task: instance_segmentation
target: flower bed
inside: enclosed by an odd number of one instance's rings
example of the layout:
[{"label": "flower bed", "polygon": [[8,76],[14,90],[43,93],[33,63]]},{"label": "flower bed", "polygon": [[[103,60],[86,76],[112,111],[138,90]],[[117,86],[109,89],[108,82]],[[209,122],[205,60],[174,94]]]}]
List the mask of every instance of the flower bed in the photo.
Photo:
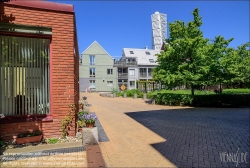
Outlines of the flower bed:
[{"label": "flower bed", "polygon": [[36,142],[40,142],[42,140],[42,136],[43,136],[41,132],[39,131],[36,131],[32,132],[31,133],[29,132],[20,134],[17,136],[15,136],[13,137],[17,144],[31,143]]}]

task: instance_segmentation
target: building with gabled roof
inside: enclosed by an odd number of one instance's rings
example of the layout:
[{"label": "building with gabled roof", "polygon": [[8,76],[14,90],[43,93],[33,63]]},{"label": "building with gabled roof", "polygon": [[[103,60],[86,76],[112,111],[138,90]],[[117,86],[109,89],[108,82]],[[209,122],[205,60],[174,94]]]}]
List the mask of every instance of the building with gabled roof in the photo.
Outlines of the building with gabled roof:
[{"label": "building with gabled roof", "polygon": [[111,57],[105,49],[96,41],[94,41],[90,46],[81,53],[81,59],[79,67],[79,75],[80,91],[85,91],[87,87],[90,87],[91,92],[92,91],[99,91],[97,92],[104,91],[112,91],[113,89],[117,89],[117,70],[114,66],[115,59]]},{"label": "building with gabled roof", "polygon": [[151,80],[152,78],[152,71],[153,67],[157,65],[156,61],[157,59],[157,54],[158,54],[162,51],[160,50],[152,50],[145,47],[145,49],[129,48],[124,48],[123,51],[122,57],[124,58],[128,57],[133,58],[135,58],[137,62],[138,76],[137,80]]},{"label": "building with gabled roof", "polygon": [[147,47],[144,48],[146,49],[129,48],[123,48],[123,52],[122,56],[125,57],[135,57],[137,61],[137,65],[152,65],[154,66],[158,64],[156,62],[157,58],[156,54],[159,54],[161,50],[157,50],[147,49]]}]

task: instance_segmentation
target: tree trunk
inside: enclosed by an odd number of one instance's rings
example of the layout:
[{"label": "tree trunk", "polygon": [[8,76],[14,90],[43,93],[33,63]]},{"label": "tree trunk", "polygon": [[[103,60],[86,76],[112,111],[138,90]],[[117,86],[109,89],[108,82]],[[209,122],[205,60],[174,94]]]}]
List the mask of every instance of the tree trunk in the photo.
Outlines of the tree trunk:
[{"label": "tree trunk", "polygon": [[222,94],[222,91],[221,82],[219,86],[220,87],[219,90],[220,88],[219,93]]},{"label": "tree trunk", "polygon": [[192,83],[191,85],[191,92],[192,98],[194,95],[194,87]]}]

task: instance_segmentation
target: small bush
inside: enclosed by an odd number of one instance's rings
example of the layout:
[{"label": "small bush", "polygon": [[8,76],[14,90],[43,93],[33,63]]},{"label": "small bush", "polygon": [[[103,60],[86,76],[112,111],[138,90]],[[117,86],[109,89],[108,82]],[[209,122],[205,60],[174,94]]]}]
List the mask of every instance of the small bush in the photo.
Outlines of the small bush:
[{"label": "small bush", "polygon": [[123,96],[124,92],[118,92],[117,95],[118,97]]},{"label": "small bush", "polygon": [[113,88],[111,93],[117,95],[118,95],[119,91],[118,93],[118,90]]},{"label": "small bush", "polygon": [[155,96],[155,100],[156,104],[168,105],[173,106],[184,106],[191,105],[193,100],[192,96],[187,94],[181,94],[165,93],[159,93]]},{"label": "small bush", "polygon": [[84,120],[78,120],[77,123],[79,128],[81,128],[85,126],[86,126],[86,124]]},{"label": "small bush", "polygon": [[58,142],[60,140],[57,138],[48,138],[48,143],[50,144],[54,144]]},{"label": "small bush", "polygon": [[151,99],[152,98],[156,96],[158,92],[161,93],[158,91],[153,91],[148,93],[147,94],[147,98]]},{"label": "small bush", "polygon": [[138,99],[139,98],[142,98],[143,97],[143,93],[138,89],[133,89],[131,90],[126,90],[122,95],[122,97],[125,92],[128,98],[129,97],[133,97],[135,93],[136,94],[137,94]]}]

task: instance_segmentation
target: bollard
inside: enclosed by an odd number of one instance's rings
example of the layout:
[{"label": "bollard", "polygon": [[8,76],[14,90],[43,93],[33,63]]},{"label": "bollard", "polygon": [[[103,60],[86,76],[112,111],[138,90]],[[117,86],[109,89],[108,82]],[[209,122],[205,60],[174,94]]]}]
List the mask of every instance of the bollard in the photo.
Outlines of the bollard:
[{"label": "bollard", "polygon": [[135,100],[137,98],[137,94],[135,92],[134,97]]},{"label": "bollard", "polygon": [[143,95],[143,99],[146,100],[147,98],[147,96],[145,92]]},{"label": "bollard", "polygon": [[126,98],[127,97],[125,92],[123,95],[123,98]]},{"label": "bollard", "polygon": [[153,96],[151,100],[152,100],[151,103],[151,104],[155,104],[155,96]]}]

